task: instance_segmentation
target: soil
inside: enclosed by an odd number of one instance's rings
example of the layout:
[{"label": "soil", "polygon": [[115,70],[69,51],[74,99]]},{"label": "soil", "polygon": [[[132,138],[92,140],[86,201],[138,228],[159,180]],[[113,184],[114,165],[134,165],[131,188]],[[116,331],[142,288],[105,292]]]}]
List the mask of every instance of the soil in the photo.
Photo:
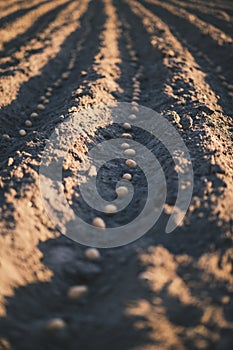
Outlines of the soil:
[{"label": "soil", "polygon": [[[232,31],[233,1],[175,0],[54,0],[50,1],[0,0],[0,7],[0,213],[0,349],[34,350],[83,349],[135,349],[140,350],[195,349],[228,350],[233,348],[233,249],[232,245],[233,223],[233,112]],[[100,249],[100,259],[91,262],[85,258],[85,247],[61,235],[47,215],[42,205],[39,188],[38,175],[43,149],[48,138],[57,125],[75,112],[100,104],[111,105],[117,101],[131,103],[133,100],[160,113],[174,125],[190,151],[194,172],[194,190],[191,204],[183,224],[171,234],[165,234],[164,230],[175,201],[177,190],[177,175],[170,157],[162,146],[142,132],[135,131],[135,139],[149,148],[160,160],[166,175],[168,193],[162,217],[148,233],[133,243],[115,249]],[[107,117],[84,124],[82,135],[77,135],[77,142],[67,157],[69,166],[64,170],[64,187],[67,198],[73,206],[81,210],[85,219],[91,221],[95,212],[88,210],[76,195],[74,175],[91,144],[114,138],[122,132],[119,126],[109,124]],[[108,225],[117,225],[124,219],[137,215],[146,192],[145,178],[137,169],[132,182],[136,190],[135,204],[120,218],[108,217]],[[114,181],[110,184],[104,183],[106,198],[111,200],[114,184],[120,175],[113,164],[103,171],[104,181],[108,177]],[[78,301],[70,300],[67,295],[69,288],[78,285],[86,285],[89,291]],[[52,332],[48,330],[48,322],[56,317],[64,321],[63,328]],[[44,110],[38,111],[37,107],[47,90],[48,100]],[[140,86],[140,93],[135,93],[135,75]],[[32,127],[24,126],[27,119],[32,121]],[[26,136],[19,136],[20,129],[26,130]],[[33,112],[39,113],[38,117],[30,117]]]}]

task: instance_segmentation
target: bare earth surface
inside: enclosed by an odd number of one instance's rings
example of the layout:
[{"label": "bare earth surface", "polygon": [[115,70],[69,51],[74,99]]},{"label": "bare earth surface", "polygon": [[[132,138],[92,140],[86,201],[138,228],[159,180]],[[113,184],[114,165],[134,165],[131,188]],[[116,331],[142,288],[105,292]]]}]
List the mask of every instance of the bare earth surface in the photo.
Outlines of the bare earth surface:
[{"label": "bare earth surface", "polygon": [[[112,349],[165,350],[199,349],[228,350],[233,349],[233,250],[232,245],[233,223],[233,112],[232,31],[233,1],[131,0],[31,0],[0,0],[0,9],[0,257],[0,350]],[[163,216],[151,231],[134,243],[116,249],[100,249],[100,259],[91,262],[85,258],[85,247],[73,242],[60,234],[46,215],[41,202],[38,184],[38,171],[45,141],[56,126],[75,111],[101,103],[128,102],[133,100],[166,116],[177,129],[190,152],[194,170],[194,193],[184,224],[169,236],[163,232],[176,197],[177,187],[177,174],[169,157],[163,147],[136,130],[132,130],[135,139],[148,147],[161,161],[167,178],[168,194]],[[75,173],[90,144],[116,137],[123,131],[118,127],[108,125],[107,120],[97,118],[83,127],[84,135],[77,135],[77,142],[68,157],[68,164],[64,171],[64,188],[70,204],[80,209],[74,181]],[[135,215],[146,188],[140,171],[136,170],[132,183],[137,191],[136,203],[125,216]],[[67,295],[68,288],[77,285],[87,285],[88,293],[77,302],[70,300]],[[110,166],[105,175],[114,182],[122,175],[122,168]],[[48,332],[48,323],[54,317],[64,321],[63,329]],[[91,223],[94,213],[83,208],[83,216]],[[106,219],[109,225],[120,224],[117,216]],[[112,189],[105,184],[106,198],[112,197]],[[37,111],[37,105],[43,102],[46,109]],[[26,136],[18,135],[21,129],[26,129]],[[31,120],[33,126],[25,126],[25,120]],[[30,117],[33,112],[39,113],[37,117]],[[48,101],[40,101],[45,94]]]}]

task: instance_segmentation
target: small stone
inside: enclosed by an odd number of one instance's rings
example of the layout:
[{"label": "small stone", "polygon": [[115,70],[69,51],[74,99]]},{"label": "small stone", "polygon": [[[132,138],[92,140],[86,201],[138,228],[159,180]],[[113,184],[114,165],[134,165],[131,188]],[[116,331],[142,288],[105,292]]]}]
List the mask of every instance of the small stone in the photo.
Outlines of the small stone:
[{"label": "small stone", "polygon": [[81,76],[86,76],[87,74],[88,73],[84,70],[81,71]]},{"label": "small stone", "polygon": [[7,134],[3,134],[2,137],[4,140],[9,141],[10,140],[10,136]]},{"label": "small stone", "polygon": [[140,88],[140,84],[137,80],[136,82],[134,82],[133,86],[135,90],[139,88]]},{"label": "small stone", "polygon": [[8,166],[11,166],[14,162],[14,158],[10,157],[8,159]]},{"label": "small stone", "polygon": [[126,123],[123,124],[123,128],[126,130],[130,130],[131,129],[131,125],[130,124],[126,122]]},{"label": "small stone", "polygon": [[58,80],[53,84],[55,88],[56,87],[57,88],[61,86],[61,82],[60,79]]},{"label": "small stone", "polygon": [[135,156],[136,155],[136,151],[133,149],[129,149],[131,148],[127,149],[124,151],[124,155],[129,156]]},{"label": "small stone", "polygon": [[121,197],[128,194],[129,193],[128,188],[124,186],[121,186],[117,188],[116,191],[117,195],[120,197]]},{"label": "small stone", "polygon": [[73,61],[69,63],[68,68],[70,71],[74,68],[74,64],[75,65]]},{"label": "small stone", "polygon": [[137,116],[135,114],[131,114],[131,116],[130,114],[128,118],[133,121],[137,119]]},{"label": "small stone", "polygon": [[52,87],[48,87],[47,90],[48,92],[52,92],[53,91]]},{"label": "small stone", "polygon": [[217,66],[215,71],[217,72],[215,73],[221,73],[222,71],[222,67],[221,66]]},{"label": "small stone", "polygon": [[40,99],[40,101],[43,101],[47,98],[45,96],[41,96]]},{"label": "small stone", "polygon": [[140,111],[139,110],[137,106],[132,106],[132,111],[136,112]]},{"label": "small stone", "polygon": [[32,126],[32,122],[30,120],[26,120],[25,122],[25,126],[30,127]]},{"label": "small stone", "polygon": [[19,130],[19,135],[21,136],[25,136],[26,135],[26,131],[24,129],[20,129],[22,130]]},{"label": "small stone", "polygon": [[60,318],[53,318],[55,319],[51,319],[48,323],[47,326],[47,330],[50,332],[54,332],[65,328],[66,326],[66,324],[64,320]]},{"label": "small stone", "polygon": [[52,95],[52,93],[50,92],[46,92],[45,95],[47,97],[51,97]]},{"label": "small stone", "polygon": [[228,92],[228,95],[233,98],[233,92]]},{"label": "small stone", "polygon": [[123,174],[122,178],[126,180],[131,181],[132,179],[132,175],[128,173],[124,173],[126,174]]},{"label": "small stone", "polygon": [[229,84],[227,84],[227,86],[228,90],[233,91],[233,85]]},{"label": "small stone", "polygon": [[64,72],[62,75],[62,79],[65,80],[67,80],[69,77],[70,73],[68,72]]},{"label": "small stone", "polygon": [[82,297],[87,294],[88,290],[88,287],[84,285],[80,285],[82,286],[74,286],[70,287],[67,294],[69,299],[73,300],[77,300],[81,298]]},{"label": "small stone", "polygon": [[45,99],[43,102],[43,104],[47,104],[51,101],[49,99]]},{"label": "small stone", "polygon": [[133,160],[131,159],[127,159],[125,162],[126,165],[131,168],[136,168],[137,167],[137,163]]},{"label": "small stone", "polygon": [[218,75],[218,78],[223,81],[227,80],[226,79],[223,75]]},{"label": "small stone", "polygon": [[131,103],[132,106],[137,106],[139,104],[137,102],[133,101]]},{"label": "small stone", "polygon": [[100,255],[99,251],[95,248],[90,248],[86,249],[84,254],[86,259],[92,261],[98,260],[100,259]]},{"label": "small stone", "polygon": [[38,104],[37,107],[37,109],[41,111],[45,109],[45,106],[42,104]]},{"label": "small stone", "polygon": [[132,135],[128,133],[124,133],[121,135],[122,137],[123,138],[131,139],[132,137]]},{"label": "small stone", "polygon": [[106,225],[103,219],[99,217],[97,217],[93,219],[92,224],[93,226],[103,229],[107,228],[106,227]]},{"label": "small stone", "polygon": [[122,149],[126,149],[130,147],[131,146],[127,143],[122,143],[121,146]]},{"label": "small stone", "polygon": [[34,112],[32,112],[30,116],[30,117],[35,118],[39,116],[38,113]]},{"label": "small stone", "polygon": [[113,204],[109,204],[105,206],[104,211],[105,214],[109,215],[113,214],[117,212],[117,207]]}]

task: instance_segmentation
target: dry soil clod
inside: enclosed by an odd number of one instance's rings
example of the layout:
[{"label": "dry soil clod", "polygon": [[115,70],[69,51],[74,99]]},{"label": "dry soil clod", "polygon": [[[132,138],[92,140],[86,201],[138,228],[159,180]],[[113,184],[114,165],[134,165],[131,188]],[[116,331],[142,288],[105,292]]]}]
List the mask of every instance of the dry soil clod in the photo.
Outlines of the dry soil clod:
[{"label": "dry soil clod", "polygon": [[65,80],[67,80],[69,77],[70,73],[68,72],[64,72],[62,75],[62,79]]},{"label": "dry soil clod", "polygon": [[14,162],[14,158],[10,157],[8,159],[8,166],[11,166]]}]

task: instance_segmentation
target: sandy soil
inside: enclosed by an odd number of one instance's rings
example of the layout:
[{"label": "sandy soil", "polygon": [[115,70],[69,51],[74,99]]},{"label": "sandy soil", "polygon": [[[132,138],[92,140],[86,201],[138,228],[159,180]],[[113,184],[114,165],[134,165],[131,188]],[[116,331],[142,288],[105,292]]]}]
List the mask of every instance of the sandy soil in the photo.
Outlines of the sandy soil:
[{"label": "sandy soil", "polygon": [[[232,1],[178,0],[54,0],[50,1],[0,0],[0,233],[0,350],[106,349],[169,350],[195,349],[228,350],[233,347],[233,250],[232,246],[233,208],[233,154],[232,150],[233,116],[232,28],[233,8]],[[100,249],[100,258],[96,261],[88,261],[84,255],[87,248],[62,237],[47,216],[42,206],[38,184],[38,172],[44,145],[51,132],[64,118],[81,109],[101,103],[128,102],[132,100],[163,114],[174,124],[190,151],[194,169],[194,194],[185,222],[171,235],[164,234],[164,229],[175,200],[177,189],[177,177],[168,154],[153,140],[149,140],[142,134],[135,133],[135,139],[149,147],[161,160],[167,178],[168,194],[163,216],[151,231],[134,243],[115,249]],[[70,167],[64,171],[66,196],[75,207],[81,205],[75,195],[74,174],[86,152],[90,141],[96,143],[119,135],[121,130],[102,119],[86,125],[68,159]],[[89,291],[77,303],[67,297],[67,290],[74,285],[86,285]],[[139,171],[132,182],[141,198],[146,187]],[[48,331],[48,322],[55,318],[63,319],[64,323],[60,330]],[[38,111],[37,106],[46,92],[48,100],[43,111]],[[139,71],[140,92],[135,93],[134,81]],[[116,167],[109,167],[108,176],[117,179]],[[92,219],[93,211],[84,211],[83,215],[87,221]],[[136,215],[137,205],[124,215]],[[26,129],[26,136],[19,136],[19,129]],[[31,120],[33,126],[25,127],[25,120]],[[117,218],[111,217],[109,223],[117,223]],[[111,198],[111,188],[106,190],[107,197]],[[39,113],[37,117],[30,117],[33,112]]]}]

